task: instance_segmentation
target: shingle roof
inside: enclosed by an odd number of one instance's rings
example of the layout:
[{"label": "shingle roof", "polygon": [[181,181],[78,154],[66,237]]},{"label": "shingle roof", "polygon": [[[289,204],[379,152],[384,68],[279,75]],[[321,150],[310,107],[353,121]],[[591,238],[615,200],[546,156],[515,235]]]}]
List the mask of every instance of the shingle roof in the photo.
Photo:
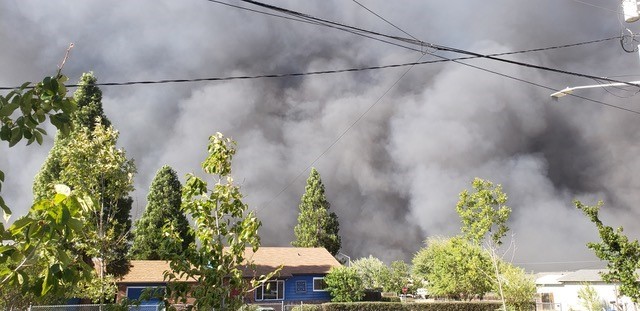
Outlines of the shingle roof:
[{"label": "shingle roof", "polygon": [[[254,254],[250,248],[245,249],[245,257],[253,263],[255,270],[246,266],[240,267],[243,271],[243,276],[250,277],[265,275],[273,271],[282,264],[283,267],[278,276],[283,277],[287,277],[298,274],[327,274],[332,267],[340,266],[340,263],[324,248],[269,247],[262,247]],[[120,283],[164,283],[163,272],[169,270],[169,264],[167,261],[145,260],[131,260],[130,272],[117,281]]]},{"label": "shingle roof", "polygon": [[[287,277],[298,274],[325,274],[329,272],[332,267],[336,267],[341,265],[325,248],[307,248],[285,247],[261,247],[255,254],[249,249],[245,249],[245,255],[249,261],[253,261],[255,268],[255,276],[266,275],[274,270],[282,264],[283,269],[279,272],[279,276],[283,277]],[[254,276],[253,270],[245,268],[243,275],[247,277]]]},{"label": "shingle roof", "polygon": [[158,260],[132,260],[130,263],[130,269],[128,273],[118,280],[119,283],[164,283],[164,271],[170,270],[169,262]]}]

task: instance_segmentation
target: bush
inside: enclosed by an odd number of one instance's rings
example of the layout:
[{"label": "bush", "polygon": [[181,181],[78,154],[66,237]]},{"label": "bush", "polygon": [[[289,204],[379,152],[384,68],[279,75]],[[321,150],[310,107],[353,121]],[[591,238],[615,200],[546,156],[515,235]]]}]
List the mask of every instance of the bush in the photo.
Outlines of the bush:
[{"label": "bush", "polygon": [[383,296],[382,298],[381,296],[381,301],[384,302],[388,302],[397,303],[401,302],[401,298],[396,296],[397,297],[387,297]]},{"label": "bush", "polygon": [[333,302],[352,302],[361,300],[364,294],[362,285],[362,281],[356,270],[350,267],[338,266],[340,267],[333,267],[324,279]]},{"label": "bush", "polygon": [[292,308],[292,311],[322,311],[322,306],[320,305],[311,304],[308,304],[304,305],[299,305]]},{"label": "bush", "polygon": [[500,302],[444,302],[422,303],[403,303],[381,302],[358,302],[356,303],[327,303],[322,305],[322,311],[406,311],[494,311],[501,308],[502,306]]}]

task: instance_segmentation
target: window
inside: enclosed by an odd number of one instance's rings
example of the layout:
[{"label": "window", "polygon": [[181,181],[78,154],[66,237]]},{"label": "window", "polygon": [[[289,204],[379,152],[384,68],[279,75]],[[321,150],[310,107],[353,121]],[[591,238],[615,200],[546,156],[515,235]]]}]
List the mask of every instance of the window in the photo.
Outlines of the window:
[{"label": "window", "polygon": [[255,290],[255,298],[257,301],[262,300],[284,300],[284,280],[272,280],[266,282],[260,286]]},{"label": "window", "polygon": [[326,291],[327,286],[324,280],[324,277],[319,277],[317,278],[313,278],[313,291]]},{"label": "window", "polygon": [[160,297],[163,297],[165,288],[164,286],[128,286],[126,290],[126,297],[131,300],[137,300],[143,298],[145,299],[142,302],[143,304],[156,303],[160,301]]},{"label": "window", "polygon": [[306,281],[302,280],[299,280],[295,282],[296,288],[296,293],[306,293],[307,290],[306,285]]}]

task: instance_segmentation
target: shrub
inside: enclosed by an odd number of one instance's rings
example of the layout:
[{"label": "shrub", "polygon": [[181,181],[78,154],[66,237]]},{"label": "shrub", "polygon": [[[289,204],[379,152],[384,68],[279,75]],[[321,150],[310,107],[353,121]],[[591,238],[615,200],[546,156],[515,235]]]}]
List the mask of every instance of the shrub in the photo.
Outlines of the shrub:
[{"label": "shrub", "polygon": [[320,305],[311,304],[308,304],[304,305],[299,305],[292,308],[292,311],[322,311],[322,306]]},{"label": "shrub", "polygon": [[380,302],[358,302],[356,303],[327,303],[322,305],[322,311],[406,311],[494,311],[501,308],[502,306],[500,302],[444,302],[422,303],[402,303]]},{"label": "shrub", "polygon": [[332,298],[332,302],[350,302],[359,301],[363,296],[362,282],[356,270],[350,267],[339,266],[341,267],[333,267],[329,273],[325,278],[325,283],[327,284],[327,288]]}]

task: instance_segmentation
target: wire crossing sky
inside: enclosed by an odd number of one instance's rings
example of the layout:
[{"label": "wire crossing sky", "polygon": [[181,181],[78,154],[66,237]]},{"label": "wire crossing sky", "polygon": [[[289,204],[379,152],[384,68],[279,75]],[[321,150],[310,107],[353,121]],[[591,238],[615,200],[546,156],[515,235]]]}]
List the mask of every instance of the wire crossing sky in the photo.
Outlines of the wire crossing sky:
[{"label": "wire crossing sky", "polygon": [[[513,211],[509,225],[518,249],[513,260],[531,269],[565,270],[595,260],[584,244],[597,238],[597,233],[570,202],[577,198],[592,203],[604,199],[607,219],[633,236],[640,236],[640,230],[631,222],[639,216],[636,189],[640,184],[633,175],[640,167],[636,149],[639,133],[637,88],[582,90],[560,101],[551,101],[549,94],[564,87],[588,84],[637,71],[640,60],[619,48],[620,23],[616,15],[575,1],[542,0],[534,2],[499,0],[494,2],[380,1],[269,1],[255,2],[145,0],[117,3],[71,0],[63,5],[33,0],[0,4],[0,84],[6,93],[24,81],[37,81],[53,72],[71,41],[75,46],[64,68],[71,88],[83,72],[94,71],[102,90],[104,111],[120,134],[119,143],[136,162],[133,220],[144,211],[149,185],[156,171],[167,163],[181,175],[199,172],[208,136],[219,131],[239,143],[232,173],[251,209],[260,209],[262,243],[268,246],[290,246],[307,169],[311,163],[321,174],[329,201],[340,219],[343,252],[354,259],[371,254],[388,262],[399,259],[409,260],[427,237],[458,234],[460,224],[454,209],[459,194],[477,176],[503,185]],[[2,195],[18,216],[25,213],[32,200],[31,185],[54,140],[49,134],[43,146],[0,146],[0,166],[6,174]]]}]

